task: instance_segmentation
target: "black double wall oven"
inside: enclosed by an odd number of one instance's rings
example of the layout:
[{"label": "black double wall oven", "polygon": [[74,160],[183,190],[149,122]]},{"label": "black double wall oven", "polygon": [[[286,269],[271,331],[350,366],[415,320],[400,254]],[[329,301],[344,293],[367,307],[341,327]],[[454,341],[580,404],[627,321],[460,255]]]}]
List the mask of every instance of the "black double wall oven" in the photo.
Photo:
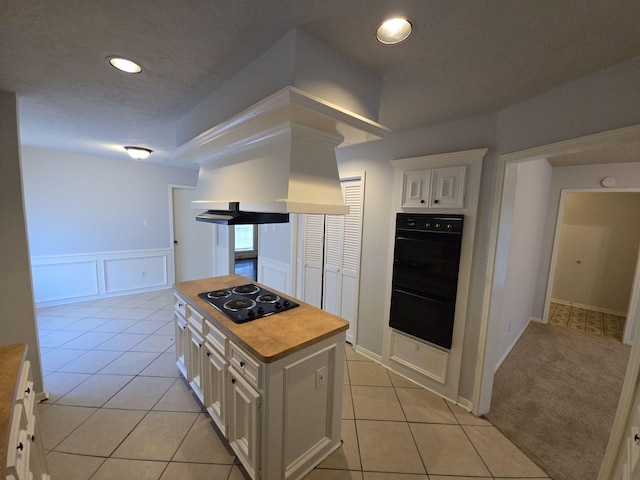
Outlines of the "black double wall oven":
[{"label": "black double wall oven", "polygon": [[408,214],[398,212],[396,222],[391,306],[389,326],[395,329],[447,349],[451,349],[454,320],[464,215]]}]

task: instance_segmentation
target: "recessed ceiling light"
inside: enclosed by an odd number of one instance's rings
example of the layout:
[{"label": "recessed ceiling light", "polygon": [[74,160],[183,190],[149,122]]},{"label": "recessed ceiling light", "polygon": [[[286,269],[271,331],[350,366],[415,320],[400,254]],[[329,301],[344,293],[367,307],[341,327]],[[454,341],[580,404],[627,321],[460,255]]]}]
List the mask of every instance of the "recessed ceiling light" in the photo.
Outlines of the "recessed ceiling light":
[{"label": "recessed ceiling light", "polygon": [[143,160],[147,158],[152,152],[152,150],[145,148],[141,147],[129,146],[125,146],[124,148],[131,157],[138,160]]},{"label": "recessed ceiling light", "polygon": [[383,22],[377,30],[376,37],[380,42],[386,45],[394,45],[404,41],[412,34],[412,26],[408,19],[397,17],[395,18],[389,19]]},{"label": "recessed ceiling light", "polygon": [[130,60],[124,58],[118,57],[108,57],[108,60],[111,65],[117,69],[127,73],[136,74],[142,72],[142,67],[138,64]]}]

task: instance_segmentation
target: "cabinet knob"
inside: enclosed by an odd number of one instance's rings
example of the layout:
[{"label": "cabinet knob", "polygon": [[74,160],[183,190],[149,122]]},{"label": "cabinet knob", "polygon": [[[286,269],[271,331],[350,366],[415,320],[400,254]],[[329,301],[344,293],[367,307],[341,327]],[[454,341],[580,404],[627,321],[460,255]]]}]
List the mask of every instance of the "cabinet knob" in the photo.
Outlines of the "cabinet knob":
[{"label": "cabinet knob", "polygon": [[425,200],[423,199],[419,201],[421,202],[419,203],[424,204],[425,202]]},{"label": "cabinet knob", "polygon": [[31,435],[31,441],[34,442],[35,442],[35,435]]},{"label": "cabinet knob", "polygon": [[25,446],[21,443],[23,442],[20,442],[17,447],[17,450],[23,451],[24,447]]},{"label": "cabinet knob", "polygon": [[235,384],[236,383],[236,379],[234,378],[231,379],[232,384]]},{"label": "cabinet knob", "polygon": [[245,363],[244,361],[240,361],[240,367],[243,368],[245,364]]},{"label": "cabinet knob", "polygon": [[29,394],[31,391],[30,387],[27,387],[26,391],[25,389],[25,394]]},{"label": "cabinet knob", "polygon": [[434,203],[438,204],[436,203],[439,203],[439,200],[437,199],[435,199],[434,202]]},{"label": "cabinet knob", "polygon": [[212,352],[207,351],[206,353],[207,357],[210,357],[211,353]]},{"label": "cabinet knob", "polygon": [[640,445],[640,435],[636,433],[634,436],[634,442],[638,445]]}]

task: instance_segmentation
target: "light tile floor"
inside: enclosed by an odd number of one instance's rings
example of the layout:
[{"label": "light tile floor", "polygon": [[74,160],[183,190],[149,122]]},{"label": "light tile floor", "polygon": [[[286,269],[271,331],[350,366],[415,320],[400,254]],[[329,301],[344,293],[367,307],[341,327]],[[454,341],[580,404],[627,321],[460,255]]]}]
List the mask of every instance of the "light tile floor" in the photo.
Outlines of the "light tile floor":
[{"label": "light tile floor", "polygon": [[[247,475],[179,374],[175,364],[172,291],[160,291],[38,309],[38,320],[46,387],[51,397],[39,405],[42,435],[53,480],[184,480],[243,480]],[[493,426],[392,372],[348,347],[344,391],[342,436],[344,444],[305,478],[311,480],[430,480],[544,479],[549,478]]]}]

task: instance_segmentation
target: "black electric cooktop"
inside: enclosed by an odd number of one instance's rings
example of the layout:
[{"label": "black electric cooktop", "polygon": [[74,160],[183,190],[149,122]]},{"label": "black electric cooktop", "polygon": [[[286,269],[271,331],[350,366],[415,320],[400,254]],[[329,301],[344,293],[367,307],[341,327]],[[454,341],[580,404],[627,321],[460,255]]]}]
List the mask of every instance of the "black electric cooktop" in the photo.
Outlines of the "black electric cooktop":
[{"label": "black electric cooktop", "polygon": [[198,296],[206,301],[229,318],[236,323],[243,323],[291,309],[300,306],[290,299],[274,293],[259,286],[254,284],[247,284],[230,288],[200,293]]}]

